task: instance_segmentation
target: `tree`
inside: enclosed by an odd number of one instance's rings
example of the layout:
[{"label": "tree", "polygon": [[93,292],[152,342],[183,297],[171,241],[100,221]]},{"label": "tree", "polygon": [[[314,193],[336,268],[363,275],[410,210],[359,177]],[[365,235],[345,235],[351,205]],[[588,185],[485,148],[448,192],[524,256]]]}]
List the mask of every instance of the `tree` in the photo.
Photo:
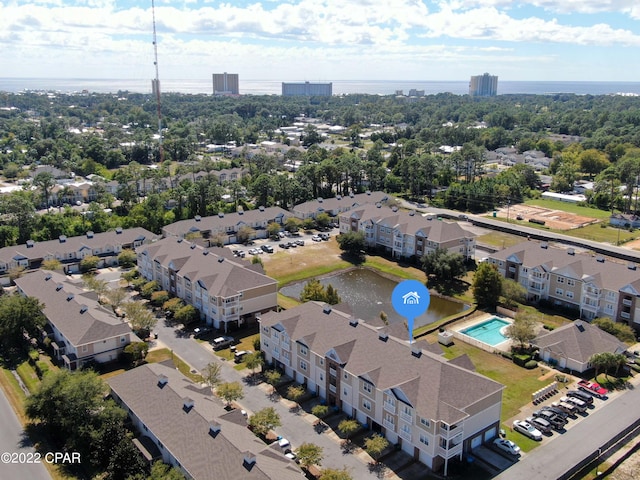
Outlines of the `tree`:
[{"label": "tree", "polygon": [[336,305],[342,302],[341,298],[338,294],[337,290],[330,284],[328,284],[326,288],[325,295],[325,302],[331,305]]},{"label": "tree", "polygon": [[502,277],[495,266],[489,263],[481,263],[476,270],[472,286],[473,294],[477,304],[488,307],[495,307],[499,300],[502,289]]},{"label": "tree", "polygon": [[323,228],[327,227],[331,222],[331,217],[326,213],[324,212],[317,215],[315,220],[318,227]]},{"label": "tree", "polygon": [[450,281],[461,277],[466,274],[466,269],[464,263],[464,257],[459,253],[450,251],[444,248],[438,248],[422,256],[422,261],[423,269],[428,276],[432,276],[442,281]]},{"label": "tree", "polygon": [[377,463],[377,459],[382,452],[390,445],[387,439],[381,435],[375,434],[365,440],[365,449],[374,459]]},{"label": "tree", "polygon": [[238,382],[226,382],[219,384],[216,390],[217,395],[224,400],[227,404],[227,406],[230,406],[232,402],[244,398],[244,395],[242,385]]},{"label": "tree", "polygon": [[505,336],[520,343],[520,348],[524,349],[525,345],[532,341],[536,336],[535,327],[537,323],[533,315],[526,312],[519,312],[516,316],[513,322],[505,330]]},{"label": "tree", "polygon": [[324,469],[318,480],[353,480],[353,476],[349,472],[346,467],[341,469]]},{"label": "tree", "polygon": [[303,395],[304,397],[305,392],[305,388],[301,385],[292,385],[287,388],[287,398],[288,398],[294,402],[296,402],[302,398]]},{"label": "tree", "polygon": [[134,269],[121,273],[121,277],[126,283],[128,287],[136,278],[137,278],[139,274],[137,270]]},{"label": "tree", "polygon": [[323,448],[315,444],[306,442],[301,444],[295,452],[297,456],[301,466],[307,469],[311,466],[314,465],[320,466],[323,458]]},{"label": "tree", "polygon": [[299,298],[301,302],[314,301],[325,301],[325,292],[324,287],[318,279],[313,279],[308,281],[304,286]]},{"label": "tree", "polygon": [[290,232],[292,233],[296,232],[300,229],[302,225],[302,221],[299,219],[295,217],[290,217],[286,219],[285,224],[285,229]]},{"label": "tree", "polygon": [[45,306],[33,297],[26,297],[14,292],[12,295],[4,295],[0,296],[0,340],[9,346],[15,346],[20,344],[24,339],[25,331],[31,338],[36,338],[46,323],[46,318],[42,312]]},{"label": "tree", "polygon": [[176,310],[174,317],[177,322],[186,325],[193,323],[199,320],[200,316],[198,310],[194,306],[190,305],[186,305]]},{"label": "tree", "polygon": [[261,436],[265,436],[271,430],[282,425],[281,420],[279,415],[273,407],[266,407],[254,413],[249,419],[249,425],[253,432]]},{"label": "tree", "polygon": [[150,301],[154,306],[158,306],[158,307],[162,305],[170,299],[169,295],[167,291],[163,290],[158,290],[160,291],[154,291],[151,295]]},{"label": "tree", "polygon": [[136,366],[143,362],[148,352],[149,346],[146,342],[132,342],[126,346],[123,350],[123,352],[127,360],[134,366]]},{"label": "tree", "polygon": [[264,374],[264,375],[266,382],[272,386],[274,392],[276,386],[280,381],[282,377],[282,375],[279,371],[275,370],[267,370]]},{"label": "tree", "polygon": [[221,365],[215,362],[211,362],[203,369],[201,373],[205,382],[210,388],[214,388],[219,385],[222,381]]},{"label": "tree", "polygon": [[49,199],[51,190],[55,185],[55,180],[53,176],[50,172],[43,171],[37,174],[36,175],[33,180],[33,184],[41,190],[42,194],[42,201],[45,206],[49,207]]},{"label": "tree", "polygon": [[523,303],[526,298],[527,291],[525,287],[518,282],[511,279],[502,279],[502,295],[504,299],[504,304],[509,308],[513,308],[519,303]]},{"label": "tree", "polygon": [[181,309],[184,305],[183,301],[179,298],[177,297],[173,297],[165,302],[162,307],[165,311],[173,312],[171,313],[174,314]]},{"label": "tree", "polygon": [[363,232],[348,232],[338,235],[337,240],[340,249],[348,255],[357,258],[362,258],[366,245]]},{"label": "tree", "polygon": [[346,419],[341,421],[338,425],[338,429],[341,433],[343,435],[349,440],[351,435],[358,431],[360,428],[360,424],[354,419]]},{"label": "tree", "polygon": [[157,461],[152,465],[150,477],[140,480],[184,480],[185,478],[181,471],[176,468],[166,464],[161,461]]},{"label": "tree", "polygon": [[635,342],[635,332],[632,327],[623,323],[615,322],[609,318],[597,318],[592,321],[592,324],[595,325],[602,330],[614,336],[619,340],[626,343],[631,344]]},{"label": "tree", "polygon": [[264,360],[261,352],[257,351],[246,356],[244,360],[247,368],[249,368],[255,375],[255,370],[259,368],[264,364]]},{"label": "tree", "polygon": [[267,232],[270,238],[271,237],[277,236],[281,229],[281,225],[279,223],[275,222],[270,222],[267,226]]},{"label": "tree", "polygon": [[130,249],[123,249],[118,255],[118,262],[120,267],[127,268],[133,267],[136,263],[137,259],[136,255],[134,251]]},{"label": "tree", "polygon": [[99,279],[95,276],[91,274],[85,274],[82,278],[83,284],[86,289],[92,290],[100,297],[104,296],[108,290],[107,282],[103,280]]},{"label": "tree", "polygon": [[140,291],[141,296],[144,298],[149,299],[153,293],[159,289],[159,284],[156,280],[152,280],[147,282],[142,286],[142,287]]},{"label": "tree", "polygon": [[327,405],[317,404],[319,405],[315,405],[311,410],[311,413],[315,416],[319,418],[322,418],[326,416],[329,412],[329,408]]},{"label": "tree", "polygon": [[600,353],[593,354],[589,359],[589,364],[595,368],[595,378],[602,372],[606,372],[616,364],[616,360],[614,354],[610,352],[604,352]]},{"label": "tree", "polygon": [[59,270],[63,267],[60,261],[54,258],[51,259],[45,260],[42,263],[42,267],[40,267],[44,270],[50,270],[52,271]]},{"label": "tree", "polygon": [[92,272],[96,270],[98,265],[100,261],[100,257],[93,255],[88,255],[83,258],[80,262],[79,267],[80,265],[80,271],[84,273],[88,272]]},{"label": "tree", "polygon": [[128,302],[123,304],[123,308],[127,319],[131,327],[137,334],[143,338],[146,338],[151,330],[155,327],[157,320],[145,306],[138,302]]},{"label": "tree", "polygon": [[237,242],[240,243],[244,243],[254,237],[256,232],[253,228],[247,226],[243,226],[238,229],[237,235],[236,233]]}]

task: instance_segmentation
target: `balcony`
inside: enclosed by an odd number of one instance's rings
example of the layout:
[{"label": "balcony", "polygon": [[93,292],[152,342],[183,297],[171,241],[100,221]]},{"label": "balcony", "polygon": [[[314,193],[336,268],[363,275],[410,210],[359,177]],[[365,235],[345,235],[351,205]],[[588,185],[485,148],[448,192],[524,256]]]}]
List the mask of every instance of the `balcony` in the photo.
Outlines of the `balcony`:
[{"label": "balcony", "polygon": [[330,368],[329,371],[330,375],[335,376],[333,377],[337,376],[337,372],[335,368]]},{"label": "balcony", "polygon": [[383,426],[388,429],[394,432],[395,432],[395,423],[390,421],[386,419],[383,419]]},{"label": "balcony", "polygon": [[332,393],[336,393],[337,389],[336,391],[336,386],[331,384],[329,384],[329,389]]},{"label": "balcony", "polygon": [[396,413],[396,405],[386,401],[383,404],[383,406],[384,410],[394,414]]},{"label": "balcony", "polygon": [[459,445],[452,446],[448,449],[438,446],[435,452],[443,458],[451,458],[461,454],[463,449],[463,443],[457,444]]},{"label": "balcony", "polygon": [[412,434],[401,429],[399,432],[398,432],[400,437],[410,442],[411,442],[412,438]]},{"label": "balcony", "polygon": [[544,290],[545,286],[544,284],[534,283],[533,283],[529,285],[529,289],[533,291],[540,292],[541,292]]},{"label": "balcony", "polygon": [[630,299],[623,299],[622,304],[625,306],[631,306],[632,304],[632,300]]},{"label": "balcony", "polygon": [[458,435],[462,435],[463,429],[457,426],[456,425],[450,426],[448,428],[441,425],[438,429],[437,433],[443,438],[447,440],[451,439]]},{"label": "balcony", "polygon": [[401,411],[400,414],[400,418],[409,423],[411,423],[413,422],[413,418],[411,414],[403,411]]},{"label": "balcony", "polygon": [[630,319],[630,313],[626,312],[620,312],[620,315],[621,317],[626,319]]}]

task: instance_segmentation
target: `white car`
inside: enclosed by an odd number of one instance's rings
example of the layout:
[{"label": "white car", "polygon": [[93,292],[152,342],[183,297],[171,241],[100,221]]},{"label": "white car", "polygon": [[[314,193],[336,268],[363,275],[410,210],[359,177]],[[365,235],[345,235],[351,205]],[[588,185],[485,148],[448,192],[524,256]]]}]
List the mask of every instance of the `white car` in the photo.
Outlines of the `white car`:
[{"label": "white car", "polygon": [[317,235],[314,235],[311,237],[312,241],[319,242],[323,241],[321,237]]},{"label": "white car", "polygon": [[512,441],[507,439],[500,438],[496,438],[493,443],[494,447],[502,451],[510,454],[515,456],[519,455],[521,450],[519,446]]},{"label": "white car", "polygon": [[285,449],[286,448],[290,448],[290,442],[285,438],[281,438],[279,439],[278,440],[278,444],[281,448]]},{"label": "white car", "polygon": [[257,255],[261,252],[258,249],[254,248],[253,248],[248,251],[248,253],[251,255]]},{"label": "white car", "polygon": [[513,429],[532,439],[538,441],[542,440],[542,433],[532,425],[525,421],[515,420],[513,423]]}]

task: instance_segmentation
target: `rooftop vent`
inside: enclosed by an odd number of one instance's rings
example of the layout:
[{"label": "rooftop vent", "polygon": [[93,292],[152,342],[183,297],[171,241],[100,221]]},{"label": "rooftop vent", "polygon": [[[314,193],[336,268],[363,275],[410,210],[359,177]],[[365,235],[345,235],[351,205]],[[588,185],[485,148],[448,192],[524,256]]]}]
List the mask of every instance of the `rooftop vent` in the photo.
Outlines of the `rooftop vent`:
[{"label": "rooftop vent", "polygon": [[637,265],[635,263],[631,262],[630,261],[627,265],[627,268],[630,270],[634,270],[634,272],[637,268]]},{"label": "rooftop vent", "polygon": [[264,212],[265,211],[265,207],[263,206],[259,206],[259,210],[260,212]]},{"label": "rooftop vent", "polygon": [[184,238],[178,238],[177,241],[177,243],[182,243],[183,239]]},{"label": "rooftop vent", "polygon": [[573,255],[571,256],[575,255],[575,250],[573,248],[569,248],[567,251],[568,256],[569,255]]},{"label": "rooftop vent", "polygon": [[382,206],[382,204],[380,203],[376,203],[376,207],[379,208],[383,207]]},{"label": "rooftop vent", "polygon": [[398,211],[398,207],[394,205],[392,208],[393,213],[394,212],[397,212]]},{"label": "rooftop vent", "polygon": [[318,203],[322,203],[323,202],[323,198],[319,197],[318,196],[317,201]]},{"label": "rooftop vent", "polygon": [[224,218],[224,212],[219,212],[218,215],[219,218]]},{"label": "rooftop vent", "polygon": [[92,231],[87,231],[86,235],[88,239],[89,238],[93,238],[94,236],[94,232]]},{"label": "rooftop vent", "polygon": [[385,331],[380,331],[378,335],[379,340],[385,342],[388,340],[389,336],[387,332]]},{"label": "rooftop vent", "polygon": [[341,200],[342,198],[342,196],[341,195],[337,195],[336,198],[337,200]]},{"label": "rooftop vent", "polygon": [[576,322],[575,324],[577,328],[580,332],[584,332],[585,330],[585,328],[582,322]]},{"label": "rooftop vent", "polygon": [[599,256],[596,257],[596,261],[602,263],[606,262],[604,257],[599,255]]},{"label": "rooftop vent", "polygon": [[68,238],[64,235],[60,235],[59,238],[59,242],[61,243],[65,243],[67,239]]},{"label": "rooftop vent", "polygon": [[195,243],[190,245],[190,249],[192,249],[192,250],[196,248],[196,244]]},{"label": "rooftop vent", "polygon": [[66,300],[69,301],[73,300],[74,296],[74,294],[73,293],[69,293],[67,296]]},{"label": "rooftop vent", "polygon": [[323,308],[323,313],[328,314],[330,314],[332,310],[331,306],[327,305],[326,304]]},{"label": "rooftop vent", "polygon": [[61,284],[57,284],[56,287],[56,291],[61,291],[63,289],[63,285]]},{"label": "rooftop vent", "polygon": [[52,277],[52,276],[49,272],[44,278],[45,281],[49,281]]},{"label": "rooftop vent", "polygon": [[411,210],[408,212],[409,216],[413,216],[415,215],[415,211],[413,210]]},{"label": "rooftop vent", "polygon": [[244,214],[244,210],[241,208],[239,208],[237,212],[239,214],[237,215],[242,215]]},{"label": "rooftop vent", "polygon": [[354,196],[355,196],[353,192],[350,192],[349,196],[351,197],[349,198],[354,198]]},{"label": "rooftop vent", "polygon": [[200,222],[202,218],[200,215],[196,215],[194,218],[194,219],[196,222]]},{"label": "rooftop vent", "polygon": [[168,383],[168,378],[166,375],[162,374],[161,373],[158,377],[158,385],[161,389],[162,388]]},{"label": "rooftop vent", "polygon": [[224,262],[225,258],[224,260],[224,257],[219,257],[218,259],[218,263],[220,263]]},{"label": "rooftop vent", "polygon": [[368,190],[365,192],[367,195],[371,195],[371,192],[372,191]]},{"label": "rooftop vent", "polygon": [[411,355],[417,358],[420,358],[422,354],[422,350],[418,345],[414,343],[411,348]]},{"label": "rooftop vent", "polygon": [[87,312],[88,311],[88,307],[86,305],[82,305],[80,309],[80,313],[83,314]]},{"label": "rooftop vent", "polygon": [[356,327],[358,324],[358,319],[354,318],[353,318],[349,320],[349,325],[353,327]]},{"label": "rooftop vent", "polygon": [[255,464],[257,459],[255,454],[252,453],[248,451],[244,452],[243,463],[243,464],[247,469],[251,469]]},{"label": "rooftop vent", "polygon": [[215,438],[221,430],[221,424],[215,420],[209,423],[209,435],[210,435]]},{"label": "rooftop vent", "polygon": [[203,250],[202,254],[205,256],[209,254],[209,251],[205,249],[206,250]]},{"label": "rooftop vent", "polygon": [[548,243],[546,242],[542,242],[540,245],[541,248],[543,249],[547,249],[548,247]]},{"label": "rooftop vent", "polygon": [[188,413],[194,406],[194,400],[188,397],[187,397],[183,399],[183,410]]},{"label": "rooftop vent", "polygon": [[33,247],[35,243],[33,240],[27,240],[26,244],[27,248],[33,248]]},{"label": "rooftop vent", "polygon": [[116,234],[122,234],[123,230],[121,227],[117,227],[115,230]]}]

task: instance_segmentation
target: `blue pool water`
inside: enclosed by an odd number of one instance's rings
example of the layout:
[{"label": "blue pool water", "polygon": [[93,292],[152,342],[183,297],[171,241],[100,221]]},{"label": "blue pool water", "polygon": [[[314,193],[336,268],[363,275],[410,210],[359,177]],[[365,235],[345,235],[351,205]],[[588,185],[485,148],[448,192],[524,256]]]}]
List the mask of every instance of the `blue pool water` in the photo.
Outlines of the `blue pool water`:
[{"label": "blue pool water", "polygon": [[463,330],[460,332],[484,343],[495,346],[509,339],[500,333],[502,328],[509,325],[509,322],[493,316],[493,318]]}]

